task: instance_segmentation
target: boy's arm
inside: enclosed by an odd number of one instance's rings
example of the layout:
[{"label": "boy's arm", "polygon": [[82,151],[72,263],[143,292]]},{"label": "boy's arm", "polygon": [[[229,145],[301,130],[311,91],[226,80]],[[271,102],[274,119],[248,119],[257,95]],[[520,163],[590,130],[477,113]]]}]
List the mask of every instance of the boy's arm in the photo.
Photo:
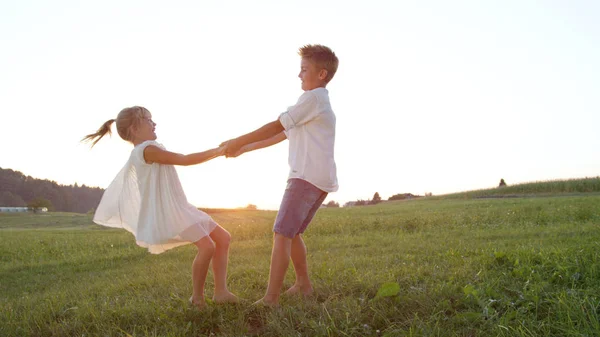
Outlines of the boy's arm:
[{"label": "boy's arm", "polygon": [[267,147],[277,144],[288,138],[284,132],[280,132],[280,133],[268,139],[253,143],[242,146],[240,150],[229,157],[236,157],[244,153],[249,152]]},{"label": "boy's arm", "polygon": [[239,151],[242,146],[249,144],[254,143],[268,139],[275,136],[284,131],[284,128],[280,121],[277,119],[252,132],[228,141],[221,144],[221,146],[226,145],[225,154],[228,158]]},{"label": "boy's arm", "polygon": [[187,166],[198,164],[208,161],[223,155],[224,153],[225,147],[223,146],[202,152],[185,155],[164,150],[156,146],[150,145],[144,149],[144,159],[148,164],[157,163],[161,164]]}]

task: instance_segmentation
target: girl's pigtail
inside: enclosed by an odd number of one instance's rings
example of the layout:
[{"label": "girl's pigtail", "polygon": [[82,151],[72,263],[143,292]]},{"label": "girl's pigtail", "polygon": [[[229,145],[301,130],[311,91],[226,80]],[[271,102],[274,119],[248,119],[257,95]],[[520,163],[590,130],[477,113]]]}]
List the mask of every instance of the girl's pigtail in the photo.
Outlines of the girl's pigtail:
[{"label": "girl's pigtail", "polygon": [[107,121],[98,129],[99,130],[95,133],[87,135],[83,138],[82,138],[81,142],[86,142],[93,141],[91,147],[92,147],[103,137],[107,134],[111,135],[111,126],[115,121],[115,119],[111,119]]}]

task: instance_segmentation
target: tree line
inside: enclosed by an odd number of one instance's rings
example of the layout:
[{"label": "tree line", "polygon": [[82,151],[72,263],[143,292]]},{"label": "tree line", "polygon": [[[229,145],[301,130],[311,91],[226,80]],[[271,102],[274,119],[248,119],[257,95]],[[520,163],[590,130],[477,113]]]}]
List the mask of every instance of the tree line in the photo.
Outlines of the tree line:
[{"label": "tree line", "polygon": [[[371,200],[365,200],[359,199],[355,201],[350,201],[345,203],[344,206],[345,207],[357,206],[374,205],[379,203],[383,201],[378,192],[375,192]],[[399,193],[401,194],[396,194],[388,198],[388,201],[399,200],[411,199],[423,197],[419,195],[415,195],[411,193]],[[327,203],[322,205],[326,207],[333,208],[341,207],[339,203],[333,200],[332,200]],[[432,193],[425,193],[425,196],[432,196]]]},{"label": "tree line", "polygon": [[49,211],[54,211],[84,213],[92,211],[97,207],[103,194],[104,189],[97,187],[80,186],[76,183],[73,185],[63,185],[59,184],[54,181],[38,179],[25,175],[18,171],[0,168],[0,206],[7,207],[47,207]]}]

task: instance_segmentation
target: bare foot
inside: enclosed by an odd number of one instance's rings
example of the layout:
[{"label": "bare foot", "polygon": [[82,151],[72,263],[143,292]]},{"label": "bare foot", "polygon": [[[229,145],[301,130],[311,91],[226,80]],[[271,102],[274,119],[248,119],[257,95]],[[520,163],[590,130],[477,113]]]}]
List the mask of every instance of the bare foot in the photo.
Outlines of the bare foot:
[{"label": "bare foot", "polygon": [[264,296],[263,298],[253,303],[252,306],[259,306],[274,307],[278,307],[279,305],[278,300],[272,301],[274,300],[267,300]]},{"label": "bare foot", "polygon": [[212,299],[215,303],[221,304],[226,303],[237,303],[239,302],[239,298],[235,295],[232,293],[228,291],[225,292],[217,294],[215,294]]},{"label": "bare foot", "polygon": [[296,284],[295,284],[287,290],[284,294],[287,295],[292,295],[301,294],[306,297],[312,295],[314,291],[314,290],[311,285],[307,286],[303,286]]},{"label": "bare foot", "polygon": [[207,306],[207,305],[204,300],[204,298],[194,298],[193,296],[189,298],[189,303],[194,306],[200,310],[204,310]]}]

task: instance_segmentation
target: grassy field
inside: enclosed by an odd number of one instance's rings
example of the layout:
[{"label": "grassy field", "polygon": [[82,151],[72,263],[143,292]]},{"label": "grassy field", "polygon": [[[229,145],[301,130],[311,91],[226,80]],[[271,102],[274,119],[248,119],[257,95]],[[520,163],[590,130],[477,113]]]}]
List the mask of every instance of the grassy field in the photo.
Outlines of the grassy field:
[{"label": "grassy field", "polygon": [[[212,216],[233,234],[229,278],[230,289],[248,301],[235,305],[211,305],[202,313],[187,304],[191,289],[190,265],[195,253],[192,246],[181,247],[160,255],[151,255],[136,245],[128,232],[94,226],[89,215],[61,214],[29,215],[0,215],[0,336],[442,336],[600,336],[600,195],[592,193],[588,195],[535,198],[453,199],[428,198],[361,207],[320,210],[305,237],[309,252],[309,264],[316,291],[312,299],[283,298],[281,307],[275,309],[253,308],[248,304],[260,298],[265,290],[268,273],[274,211],[217,212]],[[290,268],[285,286],[293,284],[293,272]],[[212,295],[212,282],[209,278],[207,297]]]}]

